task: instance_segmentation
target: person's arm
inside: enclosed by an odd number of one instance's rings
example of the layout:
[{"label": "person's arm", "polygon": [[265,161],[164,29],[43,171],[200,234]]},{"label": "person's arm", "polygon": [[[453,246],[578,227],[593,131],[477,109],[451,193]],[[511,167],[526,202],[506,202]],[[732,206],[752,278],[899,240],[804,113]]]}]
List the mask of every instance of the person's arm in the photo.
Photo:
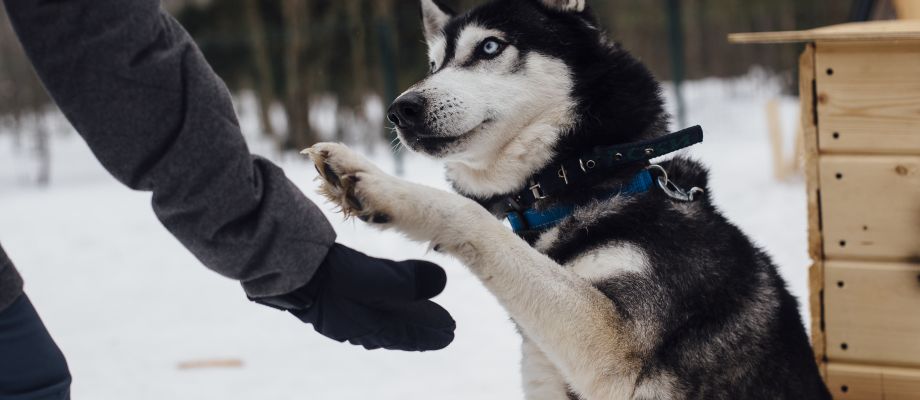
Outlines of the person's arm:
[{"label": "person's arm", "polygon": [[160,8],[160,0],[3,0],[14,28],[48,92],[108,171],[120,181],[133,189],[153,192],[153,209],[166,228],[210,269],[241,282],[249,297],[264,304],[284,307],[328,337],[366,346],[416,350],[443,348],[453,339],[454,322],[446,311],[427,299],[443,290],[444,272],[437,265],[420,262],[396,262],[371,258],[335,244],[335,233],[323,215],[285,176],[280,168],[261,158],[251,156],[242,137],[227,88],[208,65],[197,46],[179,24]]},{"label": "person's arm", "polygon": [[271,163],[250,155],[240,131],[227,88],[217,78],[194,43],[178,23],[162,11],[158,0],[5,0],[12,23],[37,72],[53,99],[109,172],[130,188],[153,192],[153,209],[166,228],[208,267],[225,276],[241,281],[248,295],[255,297],[283,294],[307,284],[335,239],[335,233],[318,209]]}]

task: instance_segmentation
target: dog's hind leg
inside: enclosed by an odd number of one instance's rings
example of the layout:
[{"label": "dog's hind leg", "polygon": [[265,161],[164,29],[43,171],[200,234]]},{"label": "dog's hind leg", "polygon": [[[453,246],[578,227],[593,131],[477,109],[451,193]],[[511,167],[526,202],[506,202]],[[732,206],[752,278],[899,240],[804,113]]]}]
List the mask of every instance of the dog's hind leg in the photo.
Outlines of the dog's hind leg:
[{"label": "dog's hind leg", "polygon": [[324,179],[323,193],[342,207],[343,211],[384,228],[395,228],[417,241],[430,242],[434,248],[457,257],[469,267],[498,299],[522,330],[558,368],[577,393],[587,399],[613,399],[628,398],[632,395],[638,371],[636,336],[628,327],[610,300],[588,282],[532,248],[476,203],[459,195],[412,183],[387,175],[343,145],[319,144],[308,150]]},{"label": "dog's hind leg", "polygon": [[522,352],[521,369],[523,388],[526,400],[569,400],[569,388],[564,378],[556,367],[536,345],[524,335],[522,345]]}]

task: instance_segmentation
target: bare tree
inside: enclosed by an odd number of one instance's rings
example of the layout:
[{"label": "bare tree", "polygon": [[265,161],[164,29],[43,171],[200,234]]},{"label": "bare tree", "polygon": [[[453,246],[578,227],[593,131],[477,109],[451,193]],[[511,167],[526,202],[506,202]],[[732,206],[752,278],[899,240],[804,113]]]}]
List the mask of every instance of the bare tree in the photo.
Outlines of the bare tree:
[{"label": "bare tree", "polygon": [[44,115],[40,110],[35,110],[33,114],[34,122],[35,147],[34,149],[38,164],[36,174],[36,184],[40,186],[46,186],[50,184],[51,178],[51,154],[49,132],[46,125]]},{"label": "bare tree", "polygon": [[270,111],[274,96],[274,75],[270,63],[270,57],[267,47],[267,37],[259,0],[245,0],[244,3],[246,8],[245,12],[250,32],[249,36],[257,78],[254,84],[259,108],[259,119],[263,134],[270,136],[275,136],[275,130],[271,120]]},{"label": "bare tree", "polygon": [[317,142],[316,136],[312,130],[309,119],[309,79],[307,75],[308,69],[304,62],[304,54],[309,45],[309,38],[305,28],[309,26],[311,11],[310,2],[299,0],[282,0],[282,6],[286,37],[284,62],[286,95],[285,100],[285,107],[288,120],[288,136],[284,147],[296,149],[306,148]]},{"label": "bare tree", "polygon": [[368,70],[367,51],[367,25],[364,20],[363,5],[364,1],[360,0],[347,0],[343,2],[346,6],[349,25],[349,31],[351,59],[351,71],[353,83],[352,88],[351,101],[358,111],[363,108],[363,102],[368,90],[368,81],[367,74]]},{"label": "bare tree", "polygon": [[[24,147],[21,143],[28,143],[28,139],[33,139],[33,154],[37,162],[36,183],[43,186],[50,183],[51,150],[48,130],[44,123],[44,108],[50,101],[10,27],[4,9],[0,6],[0,85],[4,90],[0,91],[0,116],[8,116],[11,121],[17,147]],[[24,132],[29,125],[23,120],[30,115],[33,121],[31,132]]]}]

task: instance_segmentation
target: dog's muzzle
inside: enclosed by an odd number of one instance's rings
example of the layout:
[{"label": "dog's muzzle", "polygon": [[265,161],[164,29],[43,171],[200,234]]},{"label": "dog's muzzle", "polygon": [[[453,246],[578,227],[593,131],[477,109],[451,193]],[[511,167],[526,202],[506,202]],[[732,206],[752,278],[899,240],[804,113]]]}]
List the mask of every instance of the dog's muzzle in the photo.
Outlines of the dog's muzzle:
[{"label": "dog's muzzle", "polygon": [[387,114],[387,119],[403,132],[410,132],[417,131],[421,128],[425,121],[425,111],[428,101],[417,92],[410,92],[398,98],[394,102],[389,108]]}]

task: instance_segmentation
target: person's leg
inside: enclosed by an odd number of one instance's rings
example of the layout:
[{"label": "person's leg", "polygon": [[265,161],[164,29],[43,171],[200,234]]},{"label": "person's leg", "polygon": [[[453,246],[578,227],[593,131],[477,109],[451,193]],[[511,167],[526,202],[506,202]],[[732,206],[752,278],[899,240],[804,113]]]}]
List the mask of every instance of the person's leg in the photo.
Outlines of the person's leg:
[{"label": "person's leg", "polygon": [[11,305],[0,312],[0,400],[69,400],[71,378],[65,358],[49,334],[27,296],[23,294]]}]

